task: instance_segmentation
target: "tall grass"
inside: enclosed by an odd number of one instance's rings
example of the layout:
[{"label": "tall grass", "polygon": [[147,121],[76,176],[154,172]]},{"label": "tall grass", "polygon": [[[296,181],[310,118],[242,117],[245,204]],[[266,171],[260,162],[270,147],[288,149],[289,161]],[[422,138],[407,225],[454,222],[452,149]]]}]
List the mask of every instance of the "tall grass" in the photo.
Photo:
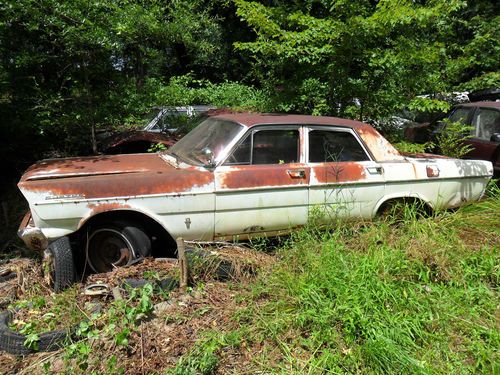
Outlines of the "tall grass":
[{"label": "tall grass", "polygon": [[389,221],[353,224],[337,223],[329,232],[308,228],[293,236],[278,253],[280,259],[275,267],[262,277],[254,287],[249,306],[239,312],[237,319],[239,324],[250,332],[249,341],[261,350],[254,363],[260,370],[299,373],[344,372],[365,373],[467,373],[477,371],[496,374],[500,370],[497,351],[500,343],[498,328],[498,306],[500,223],[500,197],[496,193],[492,198],[452,213],[442,213],[429,218],[419,218],[413,210],[408,211],[402,224],[394,225]]}]

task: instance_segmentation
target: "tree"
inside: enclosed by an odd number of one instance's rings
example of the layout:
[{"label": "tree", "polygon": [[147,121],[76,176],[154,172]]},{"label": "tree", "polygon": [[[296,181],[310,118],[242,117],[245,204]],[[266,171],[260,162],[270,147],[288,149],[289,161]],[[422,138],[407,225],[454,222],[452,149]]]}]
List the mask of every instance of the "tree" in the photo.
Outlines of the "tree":
[{"label": "tree", "polygon": [[465,87],[480,86],[479,81],[498,85],[498,63],[499,59],[498,38],[498,19],[495,15],[492,2],[482,1],[468,3],[460,0],[438,1],[383,0],[379,1],[312,0],[302,2],[258,1],[235,0],[238,13],[255,32],[255,41],[236,43],[236,48],[253,56],[261,83],[277,95],[277,106],[287,110],[346,116],[360,119],[384,117],[405,106],[418,95],[445,92],[458,86]]}]

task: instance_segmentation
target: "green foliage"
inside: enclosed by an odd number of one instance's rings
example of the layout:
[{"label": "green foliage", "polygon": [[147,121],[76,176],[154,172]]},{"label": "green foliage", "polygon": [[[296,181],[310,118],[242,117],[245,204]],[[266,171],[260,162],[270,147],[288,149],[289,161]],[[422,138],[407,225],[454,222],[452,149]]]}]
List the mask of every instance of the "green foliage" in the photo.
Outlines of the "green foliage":
[{"label": "green foliage", "polygon": [[13,305],[17,311],[11,324],[12,329],[28,336],[24,345],[28,347],[36,349],[38,346],[39,335],[45,332],[61,329],[68,329],[77,324],[84,318],[84,314],[76,307],[75,303],[78,292],[78,288],[70,288],[63,292],[49,297],[35,295],[31,298],[17,302]]},{"label": "green foliage", "polygon": [[[383,222],[358,226],[337,224],[333,232],[304,231],[295,236],[292,243],[280,252],[282,259],[273,272],[265,276],[257,290],[255,307],[239,313],[240,323],[254,332],[253,340],[266,348],[276,345],[282,354],[271,359],[286,372],[337,372],[372,373],[386,372],[437,373],[478,371],[485,372],[494,371],[496,359],[495,351],[500,339],[494,318],[497,295],[493,288],[499,276],[493,265],[498,262],[498,255],[489,241],[473,244],[477,250],[468,248],[465,235],[470,228],[493,241],[498,221],[482,226],[483,220],[497,212],[499,203],[498,199],[489,202],[488,214],[481,213],[481,208],[463,210],[456,215],[446,214],[427,219],[416,220],[416,216],[409,212],[402,226],[395,227]],[[267,296],[268,301],[263,305],[262,296]],[[257,362],[266,363],[266,359],[261,357]]]},{"label": "green foliage", "polygon": [[230,107],[245,110],[264,110],[266,105],[266,96],[262,91],[243,84],[228,81],[216,84],[206,80],[195,79],[191,73],[187,75],[172,77],[167,86],[156,80],[148,80],[148,91],[152,93],[153,97],[152,101],[157,105],[181,106],[199,104],[204,104],[211,105],[215,107]]},{"label": "green foliage", "polygon": [[432,94],[449,91],[459,83],[466,87],[474,86],[465,82],[477,82],[477,86],[494,84],[500,50],[498,46],[498,24],[492,2],[482,1],[472,4],[461,1],[419,3],[407,1],[354,2],[330,1],[310,2],[265,3],[236,0],[237,13],[257,33],[254,41],[235,42],[236,49],[252,57],[262,85],[272,92],[278,87],[284,92],[279,96],[283,104],[277,106],[292,111],[313,113],[314,109],[306,102],[300,104],[300,86],[311,80],[318,82],[316,94],[325,92],[327,107],[320,112],[362,119],[384,117],[408,104],[419,109],[444,110],[445,103],[415,97],[420,94]]},{"label": "green foliage", "polygon": [[425,142],[427,143],[421,144],[413,143],[405,141],[402,141],[397,143],[393,143],[394,147],[399,151],[405,153],[422,153],[426,152],[426,150],[431,148],[434,146],[429,142]]},{"label": "green foliage", "polygon": [[444,101],[436,99],[425,98],[421,97],[416,97],[409,103],[408,107],[411,111],[430,112],[447,112],[450,108],[450,104]]},{"label": "green foliage", "polygon": [[459,122],[452,122],[447,119],[443,120],[443,128],[436,137],[436,142],[442,154],[448,156],[456,158],[461,158],[471,151],[474,148],[470,145],[462,143],[463,141],[471,137],[471,132],[473,127],[465,125]]},{"label": "green foliage", "polygon": [[[138,330],[138,325],[153,311],[153,305],[152,298],[154,291],[153,285],[148,283],[143,288],[134,288],[129,290],[129,297],[126,299],[114,301],[106,312],[102,314],[94,314],[88,319],[81,322],[76,331],[79,341],[67,346],[65,350],[65,357],[67,368],[67,374],[72,370],[73,363],[76,363],[79,369],[84,371],[91,365],[90,360],[91,346],[89,342],[99,337],[104,337],[105,339],[112,340],[115,345],[125,348],[128,347],[130,335]],[[110,374],[123,373],[124,369],[121,366],[117,367],[117,362],[116,357],[112,356],[108,360],[105,365]]]},{"label": "green foliage", "polygon": [[206,332],[203,338],[197,341],[189,353],[181,357],[175,368],[166,372],[167,374],[176,375],[215,374],[219,363],[218,352],[224,348],[238,348],[243,338],[244,331],[231,331],[222,335],[218,332]]}]

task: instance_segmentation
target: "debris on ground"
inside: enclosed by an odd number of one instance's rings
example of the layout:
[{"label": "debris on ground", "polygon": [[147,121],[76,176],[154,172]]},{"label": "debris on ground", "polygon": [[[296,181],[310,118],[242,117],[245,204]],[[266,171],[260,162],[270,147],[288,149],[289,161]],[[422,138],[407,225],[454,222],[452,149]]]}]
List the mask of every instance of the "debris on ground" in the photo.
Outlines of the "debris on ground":
[{"label": "debris on ground", "polygon": [[[186,294],[175,288],[180,273],[177,259],[159,259],[147,258],[132,266],[119,268],[107,273],[90,275],[67,291],[55,294],[46,285],[38,263],[28,259],[16,259],[2,265],[0,270],[6,267],[15,269],[16,277],[0,283],[0,299],[10,296],[3,306],[12,305],[21,300],[30,301],[36,296],[44,298],[46,302],[33,309],[31,304],[19,311],[14,318],[17,323],[28,321],[34,317],[51,316],[53,310],[64,313],[55,301],[58,295],[69,296],[74,310],[83,321],[90,318],[94,312],[100,312],[104,320],[109,319],[109,308],[117,310],[122,306],[127,305],[134,294],[136,299],[129,304],[151,303],[150,312],[136,320],[127,335],[126,344],[119,344],[115,336],[121,332],[104,332],[110,330],[109,326],[94,325],[102,330],[93,340],[84,339],[81,343],[91,348],[91,353],[86,355],[86,365],[89,371],[105,372],[110,369],[108,361],[103,362],[103,358],[113,358],[116,363],[115,369],[122,368],[128,373],[161,373],[166,368],[173,368],[181,357],[187,354],[205,331],[229,325],[231,316],[238,305],[232,285],[221,281],[241,282],[254,277],[259,271],[272,263],[272,256],[244,247],[223,243],[216,246],[197,245],[189,250],[188,261],[192,286]],[[39,352],[20,357],[0,352],[1,373],[34,373],[59,372],[64,369],[77,368],[79,359],[67,359],[70,346],[52,352]],[[146,284],[153,285],[153,293],[146,302],[133,291],[133,287],[143,288]],[[53,329],[59,329],[71,320],[63,316],[53,316],[59,322],[47,326]],[[232,361],[225,361],[229,367]]]}]

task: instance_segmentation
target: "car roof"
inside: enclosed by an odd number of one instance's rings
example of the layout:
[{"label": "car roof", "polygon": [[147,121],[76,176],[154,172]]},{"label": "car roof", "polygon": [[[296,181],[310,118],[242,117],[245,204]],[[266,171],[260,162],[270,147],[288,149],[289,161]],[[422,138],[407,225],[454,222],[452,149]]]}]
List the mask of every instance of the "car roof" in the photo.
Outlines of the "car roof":
[{"label": "car roof", "polygon": [[479,102],[464,103],[462,104],[456,106],[467,107],[485,107],[500,108],[500,102],[490,101],[481,101]]},{"label": "car roof", "polygon": [[352,120],[333,117],[305,115],[283,114],[271,114],[249,113],[225,113],[212,116],[214,118],[218,118],[233,121],[245,126],[250,127],[257,125],[288,125],[293,124],[306,125],[332,125],[345,126],[353,128],[365,128],[370,126],[361,122]]}]

